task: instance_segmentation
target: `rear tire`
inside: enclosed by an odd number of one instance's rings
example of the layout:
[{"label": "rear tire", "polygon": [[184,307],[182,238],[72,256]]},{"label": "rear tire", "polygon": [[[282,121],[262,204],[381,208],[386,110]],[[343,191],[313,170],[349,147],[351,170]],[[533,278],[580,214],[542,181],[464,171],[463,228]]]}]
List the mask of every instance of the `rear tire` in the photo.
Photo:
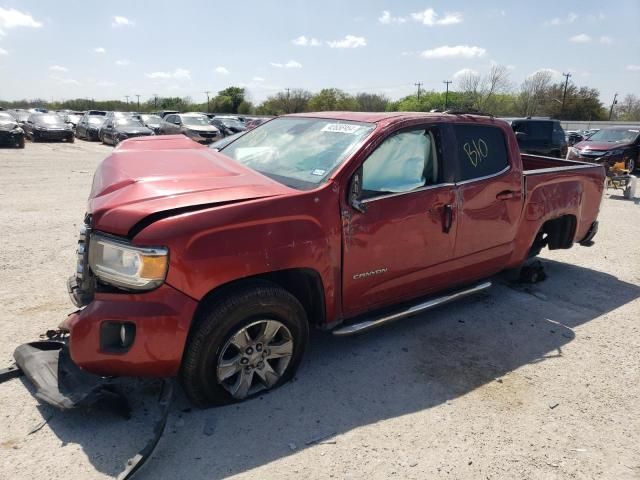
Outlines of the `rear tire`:
[{"label": "rear tire", "polygon": [[201,408],[237,402],[278,387],[292,378],[301,360],[308,341],[308,324],[306,312],[298,300],[289,292],[270,282],[259,281],[252,283],[205,304],[195,320],[183,357],[180,377],[186,393],[193,403]]},{"label": "rear tire", "polygon": [[25,139],[23,135],[18,141],[16,144],[16,148],[20,149],[24,149],[25,147]]}]

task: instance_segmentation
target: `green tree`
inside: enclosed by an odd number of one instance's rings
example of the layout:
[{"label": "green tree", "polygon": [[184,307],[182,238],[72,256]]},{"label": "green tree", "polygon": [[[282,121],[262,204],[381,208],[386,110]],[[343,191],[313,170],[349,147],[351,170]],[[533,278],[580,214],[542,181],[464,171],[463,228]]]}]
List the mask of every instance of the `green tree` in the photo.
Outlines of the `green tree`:
[{"label": "green tree", "polygon": [[354,97],[341,90],[334,88],[323,89],[309,100],[308,107],[310,111],[356,111],[358,104]]}]

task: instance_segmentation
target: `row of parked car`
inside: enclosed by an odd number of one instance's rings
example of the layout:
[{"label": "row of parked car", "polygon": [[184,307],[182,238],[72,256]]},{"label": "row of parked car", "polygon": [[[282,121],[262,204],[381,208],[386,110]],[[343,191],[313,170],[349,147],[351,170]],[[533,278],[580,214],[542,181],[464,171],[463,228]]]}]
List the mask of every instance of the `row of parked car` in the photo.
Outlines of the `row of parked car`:
[{"label": "row of parked car", "polygon": [[20,148],[24,148],[24,139],[28,138],[35,142],[49,140],[59,140],[72,143],[75,138],[115,145],[126,139],[139,136],[173,134],[183,134],[199,143],[209,144],[229,136],[254,128],[269,119],[263,118],[211,114],[198,112],[182,113],[175,111],[162,111],[149,114],[130,112],[91,110],[84,112],[76,112],[68,110],[50,112],[44,109],[33,109],[29,110],[12,110],[0,111],[0,143],[4,143]]},{"label": "row of parked car", "polygon": [[610,165],[617,163],[624,164],[624,167],[632,173],[640,167],[640,126],[618,126],[596,129],[565,132],[561,125],[559,119],[528,117],[517,119],[503,119],[510,123],[515,133],[521,151],[525,153],[592,162],[596,161]]}]

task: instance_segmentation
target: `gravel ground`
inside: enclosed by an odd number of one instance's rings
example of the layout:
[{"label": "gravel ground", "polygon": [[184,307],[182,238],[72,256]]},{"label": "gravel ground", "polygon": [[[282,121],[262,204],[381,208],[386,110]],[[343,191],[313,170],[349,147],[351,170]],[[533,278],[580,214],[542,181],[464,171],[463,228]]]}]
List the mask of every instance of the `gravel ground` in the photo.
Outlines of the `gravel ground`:
[{"label": "gravel ground", "polygon": [[[280,478],[421,479],[425,478],[640,479],[640,247],[640,201],[623,200],[619,192],[610,191],[602,206],[600,231],[594,247],[542,253],[549,279],[530,288],[513,287],[500,279],[487,293],[355,338],[336,338],[316,332],[296,380],[273,393],[240,405],[203,411],[192,409],[180,390],[173,405],[164,438],[140,478]],[[74,248],[94,168],[111,148],[81,141],[74,144],[28,144],[24,150],[0,149],[0,325],[4,340],[0,345],[0,366],[11,361],[13,349],[57,324],[72,309],[64,285],[74,266]],[[0,386],[0,478],[34,478],[97,479],[113,477],[150,436],[156,383],[132,382],[134,417],[126,422],[108,411],[58,412],[37,403],[24,380],[14,380]],[[44,420],[49,421],[36,433],[27,433]]]}]

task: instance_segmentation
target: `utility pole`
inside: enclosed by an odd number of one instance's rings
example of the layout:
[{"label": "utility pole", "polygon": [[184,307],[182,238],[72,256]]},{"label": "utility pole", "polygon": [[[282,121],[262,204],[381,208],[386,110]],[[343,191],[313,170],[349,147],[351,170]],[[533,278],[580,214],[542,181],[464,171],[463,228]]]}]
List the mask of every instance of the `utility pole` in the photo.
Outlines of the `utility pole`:
[{"label": "utility pole", "polygon": [[448,101],[449,85],[453,82],[451,81],[444,81],[442,82],[446,84],[445,104],[445,105],[444,109],[447,110],[448,108]]},{"label": "utility pole", "polygon": [[210,113],[210,103],[209,96],[211,92],[210,91],[206,91],[202,93],[205,93],[207,97],[207,113]]},{"label": "utility pole", "polygon": [[137,97],[137,109],[139,113],[140,110],[140,95],[138,94],[134,95]]},{"label": "utility pole", "polygon": [[129,110],[129,95],[125,95],[126,100],[127,104],[127,110]]},{"label": "utility pole", "polygon": [[421,82],[417,82],[413,84],[416,86],[417,86],[417,97],[418,103],[420,99],[421,87],[424,84]]},{"label": "utility pole", "polygon": [[158,94],[153,94],[154,100],[154,110],[157,110],[157,104],[158,98]]},{"label": "utility pole", "polygon": [[565,107],[566,95],[568,84],[569,79],[572,75],[569,73],[562,73],[562,74],[565,78],[565,82],[563,94],[560,118],[563,116]]},{"label": "utility pole", "polygon": [[618,94],[617,91],[614,95],[614,96],[610,109],[608,120],[611,121],[614,107],[617,103],[617,98]]},{"label": "utility pole", "polygon": [[287,113],[291,113],[290,102],[290,88],[286,88],[287,95],[286,100],[287,98]]}]

